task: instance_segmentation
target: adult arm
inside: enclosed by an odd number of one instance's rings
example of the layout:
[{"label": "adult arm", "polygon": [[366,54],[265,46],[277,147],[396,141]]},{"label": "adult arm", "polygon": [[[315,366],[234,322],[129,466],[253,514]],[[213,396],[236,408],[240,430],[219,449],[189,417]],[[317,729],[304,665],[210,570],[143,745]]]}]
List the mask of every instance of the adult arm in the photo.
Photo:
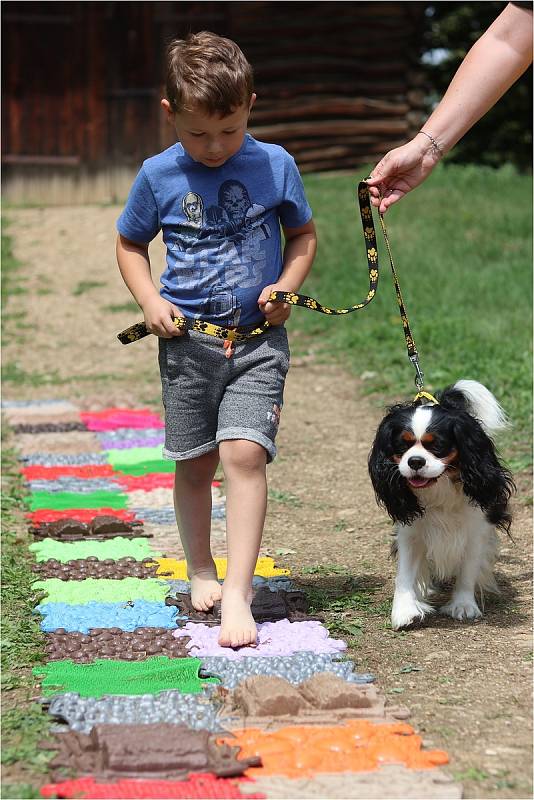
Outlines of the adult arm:
[{"label": "adult arm", "polygon": [[143,311],[146,326],[149,331],[163,338],[170,338],[180,335],[184,332],[177,329],[172,320],[176,317],[183,315],[176,306],[161,297],[152,280],[150,262],[148,251],[148,245],[134,242],[119,234],[117,238],[116,249],[118,266],[124,281],[137,303]]},{"label": "adult arm", "polygon": [[453,78],[444,96],[419,133],[408,143],[387,153],[372,171],[372,178],[368,181],[372,202],[382,213],[425,180],[438,162],[463,136],[500,98],[529,66],[532,61],[533,32],[532,27],[532,10],[509,3],[492,24],[470,49]]},{"label": "adult arm", "polygon": [[283,324],[289,316],[292,308],[288,303],[269,302],[268,299],[272,291],[298,292],[310,270],[315,256],[317,243],[315,228],[312,220],[302,226],[295,228],[283,226],[285,242],[282,271],[278,281],[274,284],[264,287],[258,299],[258,305],[269,323],[274,325]]}]

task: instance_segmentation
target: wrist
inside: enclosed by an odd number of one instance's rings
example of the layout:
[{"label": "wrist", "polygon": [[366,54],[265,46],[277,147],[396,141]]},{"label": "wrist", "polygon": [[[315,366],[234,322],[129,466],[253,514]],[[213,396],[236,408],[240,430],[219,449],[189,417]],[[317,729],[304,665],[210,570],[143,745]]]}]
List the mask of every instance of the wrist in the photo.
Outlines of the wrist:
[{"label": "wrist", "polygon": [[423,144],[424,148],[423,154],[433,156],[435,160],[441,159],[445,153],[445,145],[440,139],[435,137],[432,133],[424,129],[424,126],[416,135]]}]

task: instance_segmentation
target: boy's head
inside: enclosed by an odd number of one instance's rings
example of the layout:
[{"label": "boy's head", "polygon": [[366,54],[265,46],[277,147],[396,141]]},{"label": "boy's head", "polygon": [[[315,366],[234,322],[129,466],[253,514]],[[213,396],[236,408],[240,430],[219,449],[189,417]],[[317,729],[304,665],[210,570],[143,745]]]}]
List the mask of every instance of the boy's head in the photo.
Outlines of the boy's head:
[{"label": "boy's head", "polygon": [[178,137],[184,148],[193,159],[209,167],[221,166],[241,148],[246,131],[249,114],[255,99],[252,68],[237,45],[230,40],[206,31],[189,35],[186,39],[172,41],[167,50],[167,74],[166,85],[167,99],[162,100],[162,105],[175,127]]}]

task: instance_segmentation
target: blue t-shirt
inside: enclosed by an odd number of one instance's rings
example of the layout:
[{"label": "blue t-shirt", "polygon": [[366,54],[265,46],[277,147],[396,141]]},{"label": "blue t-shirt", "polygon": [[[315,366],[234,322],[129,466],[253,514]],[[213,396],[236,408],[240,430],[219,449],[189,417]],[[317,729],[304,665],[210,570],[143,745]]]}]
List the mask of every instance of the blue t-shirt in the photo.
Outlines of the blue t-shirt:
[{"label": "blue t-shirt", "polygon": [[259,142],[247,133],[240,150],[219,168],[209,168],[193,160],[178,143],[144,162],[136,178],[124,209],[117,222],[118,232],[131,241],[143,244],[149,243],[161,229],[167,250],[166,268],[161,277],[161,295],[174,304],[188,317],[229,325],[256,324],[264,319],[256,303],[262,289],[278,280],[282,267],[281,224],[287,227],[299,227],[310,221],[312,215],[294,159],[281,146]]}]

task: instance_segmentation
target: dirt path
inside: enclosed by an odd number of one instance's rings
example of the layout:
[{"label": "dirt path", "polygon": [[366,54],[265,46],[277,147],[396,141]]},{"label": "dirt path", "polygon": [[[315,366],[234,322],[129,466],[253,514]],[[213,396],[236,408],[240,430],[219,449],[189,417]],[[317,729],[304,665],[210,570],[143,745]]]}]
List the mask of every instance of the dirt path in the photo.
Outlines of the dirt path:
[{"label": "dirt path", "polygon": [[[382,410],[363,398],[360,381],[335,367],[296,362],[290,373],[278,445],[280,456],[269,470],[271,498],[263,550],[276,557],[280,565],[290,567],[295,578],[310,589],[317,608],[321,608],[339,636],[348,640],[358,668],[375,672],[378,682],[394,703],[406,705],[412,712],[411,722],[428,744],[448,750],[451,760],[449,771],[464,784],[465,798],[525,798],[531,796],[531,508],[526,497],[531,492],[528,476],[518,476],[519,494],[515,504],[514,542],[505,539],[496,574],[503,593],[499,601],[489,603],[484,621],[466,625],[439,618],[419,630],[395,634],[388,625],[395,564],[389,559],[390,526],[384,514],[377,508],[367,475],[366,458]],[[5,399],[67,398],[84,408],[151,405],[159,411],[159,386],[153,338],[123,348],[115,339],[116,332],[140,318],[135,309],[119,309],[130,301],[114,263],[114,222],[120,210],[108,207],[9,210],[7,214],[16,257],[21,261],[18,284],[23,291],[12,296],[8,308],[13,332],[4,347],[3,362],[13,380],[4,384]],[[158,244],[152,254],[155,265],[163,255]]]}]

